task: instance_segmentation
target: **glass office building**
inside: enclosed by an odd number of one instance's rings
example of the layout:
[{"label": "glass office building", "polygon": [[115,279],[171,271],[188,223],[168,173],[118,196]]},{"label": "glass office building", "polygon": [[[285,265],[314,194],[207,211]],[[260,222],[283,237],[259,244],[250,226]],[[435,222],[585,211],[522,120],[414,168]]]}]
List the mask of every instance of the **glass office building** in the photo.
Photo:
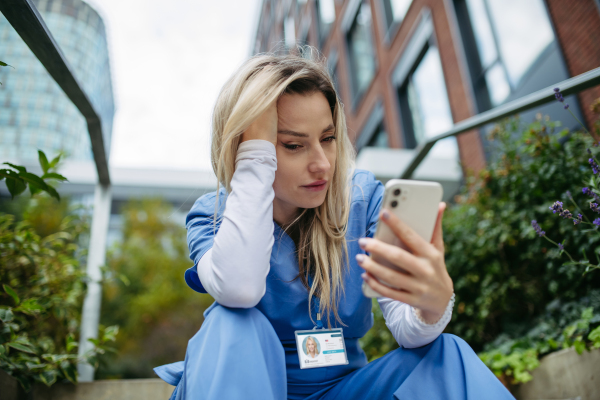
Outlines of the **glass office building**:
[{"label": "glass office building", "polygon": [[[92,151],[85,119],[55,82],[2,14],[0,14],[0,59],[15,68],[0,68],[0,157],[1,161],[16,160],[25,164],[36,162],[38,149],[43,150],[50,158],[62,150],[70,160],[93,160]],[[106,151],[109,152],[114,114],[115,110],[105,26],[101,16],[88,4],[80,0],[33,0],[36,6],[57,43],[101,118]]]}]

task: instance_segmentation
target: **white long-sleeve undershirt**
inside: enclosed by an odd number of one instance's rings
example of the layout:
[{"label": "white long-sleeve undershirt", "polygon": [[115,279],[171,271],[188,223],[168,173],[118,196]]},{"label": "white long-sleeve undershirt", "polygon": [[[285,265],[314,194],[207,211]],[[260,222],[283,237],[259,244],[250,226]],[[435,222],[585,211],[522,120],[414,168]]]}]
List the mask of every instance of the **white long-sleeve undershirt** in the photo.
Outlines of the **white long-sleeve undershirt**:
[{"label": "white long-sleeve undershirt", "polygon": [[[274,193],[273,186],[277,164],[275,146],[270,142],[263,140],[251,140],[239,144],[236,160],[236,168],[231,181],[231,192],[228,196],[220,227],[215,236],[213,247],[204,254],[198,264],[198,274],[204,288],[221,305],[236,308],[250,308],[256,306],[264,295],[266,290],[266,278],[269,272],[271,251],[274,243],[273,206]],[[431,342],[439,336],[451,319],[453,298],[449,303],[443,317],[435,324],[427,324],[418,318],[413,307],[399,301],[386,298],[378,299],[387,326],[400,346],[410,348],[422,346]]]}]

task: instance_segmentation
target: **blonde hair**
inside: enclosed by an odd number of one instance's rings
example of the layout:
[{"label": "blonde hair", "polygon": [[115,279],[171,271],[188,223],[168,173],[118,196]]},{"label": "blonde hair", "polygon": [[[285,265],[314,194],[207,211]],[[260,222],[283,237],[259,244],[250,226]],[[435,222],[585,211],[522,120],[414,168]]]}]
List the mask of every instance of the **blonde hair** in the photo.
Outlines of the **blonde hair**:
[{"label": "blonde hair", "polygon": [[[344,325],[338,314],[338,304],[344,292],[343,276],[348,266],[348,252],[345,238],[350,208],[350,183],[354,167],[355,152],[349,139],[342,105],[335,90],[334,85],[323,59],[308,59],[293,55],[269,55],[256,55],[242,65],[223,87],[215,105],[213,116],[211,155],[212,166],[220,184],[226,188],[228,194],[231,190],[230,184],[235,168],[235,158],[242,134],[255,119],[283,94],[308,94],[319,92],[324,95],[330,106],[335,127],[336,145],[337,150],[334,174],[323,204],[313,209],[303,209],[294,221],[286,226],[285,231],[294,225],[300,231],[297,252],[299,271],[298,277],[309,291],[308,305],[310,318],[314,322],[311,309],[313,295],[319,298],[319,312],[327,317],[327,323],[331,328],[330,311],[334,314],[336,321]],[[309,287],[309,275],[313,281]],[[215,207],[215,226],[217,212]],[[219,202],[217,196],[216,207]]]},{"label": "blonde hair", "polygon": [[308,336],[306,340],[306,353],[309,354],[308,347],[308,341],[310,340],[314,343],[315,349],[315,355],[319,355],[319,353],[318,346],[316,341],[312,336]]}]

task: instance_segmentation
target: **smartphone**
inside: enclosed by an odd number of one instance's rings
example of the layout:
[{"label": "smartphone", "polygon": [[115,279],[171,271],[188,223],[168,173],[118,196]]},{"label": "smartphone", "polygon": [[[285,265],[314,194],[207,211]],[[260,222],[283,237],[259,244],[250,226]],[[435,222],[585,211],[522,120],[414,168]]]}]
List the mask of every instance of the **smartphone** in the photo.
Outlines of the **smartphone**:
[{"label": "smartphone", "polygon": [[[381,207],[387,209],[410,227],[423,238],[429,242],[431,241],[437,218],[440,200],[442,200],[443,192],[442,186],[436,182],[396,179],[386,182],[384,195]],[[374,237],[382,241],[408,250],[388,226],[379,219]],[[363,281],[362,290],[365,297],[383,297]],[[403,270],[381,258],[373,256],[373,260],[387,267],[403,272]],[[392,285],[380,280],[380,282],[388,286],[393,287]]]}]

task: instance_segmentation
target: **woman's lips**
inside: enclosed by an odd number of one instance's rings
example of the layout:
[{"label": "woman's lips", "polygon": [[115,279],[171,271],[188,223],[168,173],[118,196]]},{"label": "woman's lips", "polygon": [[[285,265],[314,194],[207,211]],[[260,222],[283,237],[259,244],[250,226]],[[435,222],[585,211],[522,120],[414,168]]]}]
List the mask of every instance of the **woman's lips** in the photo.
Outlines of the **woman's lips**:
[{"label": "woman's lips", "polygon": [[310,191],[320,191],[326,188],[327,182],[326,180],[322,180],[320,181],[316,181],[308,185],[300,186]]}]

